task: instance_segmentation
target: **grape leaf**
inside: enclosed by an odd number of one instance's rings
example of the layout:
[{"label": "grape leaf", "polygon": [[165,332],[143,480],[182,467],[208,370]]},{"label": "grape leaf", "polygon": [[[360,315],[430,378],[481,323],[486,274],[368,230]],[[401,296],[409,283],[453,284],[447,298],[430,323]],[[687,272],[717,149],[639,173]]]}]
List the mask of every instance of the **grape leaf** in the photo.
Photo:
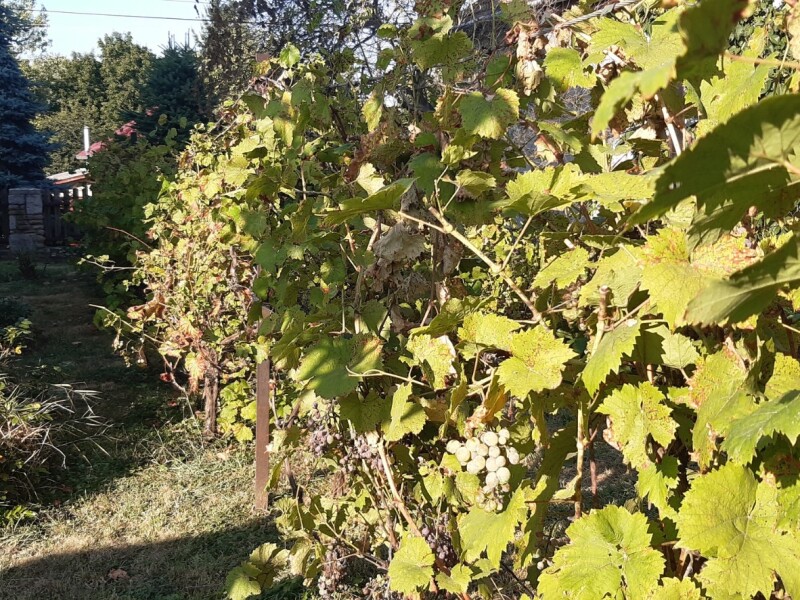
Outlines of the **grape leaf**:
[{"label": "grape leaf", "polygon": [[562,381],[562,375],[567,361],[577,355],[563,341],[556,338],[552,332],[542,327],[537,327],[513,335],[510,346],[512,356],[501,363],[497,370],[499,381],[511,394],[519,398],[524,398],[531,392],[537,392],[558,387]]},{"label": "grape leaf", "polygon": [[467,55],[473,46],[468,36],[462,30],[451,34],[441,32],[433,34],[428,39],[411,42],[414,61],[420,69],[428,69],[438,65],[444,65],[450,67],[454,66],[457,61]]},{"label": "grape leaf", "polygon": [[449,575],[441,572],[436,575],[436,582],[441,589],[452,594],[461,595],[466,593],[473,577],[471,569],[465,565],[459,564],[452,568]]},{"label": "grape leaf", "polygon": [[633,352],[640,332],[640,322],[635,319],[629,319],[621,324],[611,331],[605,333],[597,347],[588,360],[582,373],[581,378],[590,394],[594,395],[610,373],[617,373],[622,363],[623,357]]},{"label": "grape leaf", "polygon": [[650,437],[664,448],[673,440],[678,425],[671,417],[671,409],[666,405],[664,396],[657,388],[648,382],[635,386],[627,384],[611,393],[597,409],[599,413],[608,415],[611,420],[611,433],[614,439],[620,446],[625,460],[636,469],[651,463],[647,450]]},{"label": "grape leaf", "polygon": [[563,289],[576,282],[584,273],[589,265],[589,252],[583,248],[578,247],[560,255],[555,259],[546,265],[542,270],[538,272],[533,282],[533,287],[544,288],[555,282],[557,289]]},{"label": "grape leaf", "polygon": [[798,169],[797,153],[800,148],[800,96],[789,94],[769,97],[739,113],[701,139],[691,148],[672,161],[657,179],[655,199],[641,208],[632,218],[632,223],[642,223],[660,216],[692,196],[696,196],[697,210],[689,232],[698,244],[711,243],[738,223],[752,204],[762,209],[767,217],[776,217],[789,210],[799,194],[796,177],[786,168]]},{"label": "grape leaf", "polygon": [[586,195],[588,199],[596,201],[603,206],[615,212],[620,212],[624,210],[623,201],[642,201],[649,200],[653,196],[655,184],[655,178],[648,175],[635,175],[624,172],[610,172],[595,174],[587,174],[582,177],[579,184],[573,189],[573,193]]},{"label": "grape leaf", "polygon": [[572,48],[564,48],[554,47],[548,52],[543,63],[545,73],[553,82],[556,89],[563,92],[572,87],[592,88],[596,80],[595,75],[591,72],[584,72],[584,68],[578,51]]},{"label": "grape leaf", "polygon": [[420,404],[410,401],[412,394],[411,384],[402,384],[394,393],[389,417],[382,425],[386,441],[397,441],[407,434],[416,434],[420,432],[428,419],[424,409]]},{"label": "grape leaf", "polygon": [[478,197],[483,193],[496,186],[496,180],[491,174],[465,169],[456,174],[456,181],[458,186],[474,197]]},{"label": "grape leaf", "polygon": [[362,114],[368,130],[370,132],[374,131],[379,125],[383,109],[383,99],[381,95],[374,92],[369,96],[362,109]]},{"label": "grape leaf", "polygon": [[392,558],[388,571],[390,587],[392,591],[410,595],[415,594],[428,586],[433,575],[434,554],[424,539],[409,535],[402,539],[399,548]]},{"label": "grape leaf", "polygon": [[505,510],[498,513],[486,511],[478,506],[473,506],[468,513],[461,518],[458,524],[458,531],[460,535],[463,557],[466,562],[475,562],[485,551],[489,562],[493,568],[498,568],[500,564],[500,559],[508,544],[514,540],[516,530],[519,524],[523,522],[527,514],[527,508],[525,502],[526,490],[522,487],[518,487],[509,501]]},{"label": "grape leaf", "polygon": [[489,99],[479,92],[472,92],[461,99],[458,108],[462,118],[462,124],[467,133],[478,135],[485,138],[498,139],[504,135],[507,127],[519,118],[519,99],[516,93],[512,89],[500,88],[495,91],[493,98]]},{"label": "grape leaf", "polygon": [[[757,102],[771,70],[770,64],[754,65],[745,61],[728,60],[723,66],[723,75],[700,83],[700,97],[707,117],[700,121],[697,127],[699,137],[728,120],[735,114]],[[743,52],[743,56],[749,58],[757,58],[761,56],[764,48],[765,36],[763,28],[755,28],[748,43],[748,48]]]},{"label": "grape leaf", "polygon": [[697,369],[689,382],[689,404],[697,411],[697,418],[693,431],[693,445],[699,465],[704,468],[709,465],[718,437],[725,436],[733,420],[750,412],[754,408],[754,403],[747,393],[748,389],[745,385],[747,373],[735,356],[725,350],[703,358],[697,363]]},{"label": "grape leaf", "polygon": [[643,267],[642,274],[642,288],[648,291],[651,298],[671,329],[683,324],[683,317],[688,305],[707,283],[705,279],[689,262],[689,253],[684,232],[673,228],[664,228],[656,235],[651,237],[641,252],[640,256]]},{"label": "grape leaf", "polygon": [[362,433],[375,430],[376,426],[382,422],[387,416],[388,402],[373,392],[362,400],[357,394],[353,393],[339,400],[340,412],[341,417],[351,422],[358,433]]},{"label": "grape leaf", "polygon": [[259,573],[257,570],[243,566],[233,568],[227,575],[226,580],[226,591],[227,597],[231,600],[244,600],[261,593],[261,586],[256,578]]},{"label": "grape leaf", "polygon": [[462,355],[467,359],[473,358],[480,349],[487,348],[494,348],[510,352],[513,332],[520,328],[520,324],[506,317],[491,313],[474,312],[465,316],[462,327],[458,329],[458,336],[461,340]]},{"label": "grape leaf", "polygon": [[455,374],[453,367],[453,362],[455,358],[455,349],[446,336],[434,338],[425,334],[412,336],[409,340],[406,347],[413,355],[415,363],[421,366],[427,381],[434,389],[438,390],[446,388],[446,377],[451,374]]},{"label": "grape leaf", "polygon": [[793,445],[800,436],[800,378],[796,382],[798,389],[788,392],[782,396],[760,404],[752,413],[734,420],[731,424],[722,446],[732,461],[747,465],[755,456],[757,446],[763,437],[779,433],[785,434]]},{"label": "grape leaf", "polygon": [[321,341],[306,352],[294,377],[300,381],[308,380],[307,388],[326,398],[332,398],[346,394],[356,388],[359,378],[349,372],[360,373],[380,367],[382,344],[378,338],[368,335],[359,335],[348,339],[341,337],[323,337]]},{"label": "grape leaf", "polygon": [[800,362],[790,356],[780,353],[776,353],[772,374],[765,387],[765,394],[767,398],[774,399],[794,390],[800,388]]},{"label": "grape leaf", "polygon": [[726,280],[713,282],[702,290],[689,304],[686,315],[686,321],[694,323],[708,323],[723,324],[729,322],[735,323],[743,321],[766,308],[775,297],[778,291],[785,286],[793,286],[800,282],[800,236],[796,235],[759,262],[749,265]]},{"label": "grape leaf", "polygon": [[717,470],[695,479],[685,497],[678,515],[679,547],[700,552],[708,561],[698,576],[712,598],[751,598],[759,593],[769,598],[773,589],[773,574],[790,577],[800,571],[797,536],[779,527],[781,514],[776,487],[766,482],[757,482],[752,472],[744,467],[730,463]]},{"label": "grape leaf", "polygon": [[630,295],[636,290],[639,285],[642,275],[642,271],[637,259],[640,249],[633,249],[623,246],[613,254],[604,256],[598,263],[594,274],[587,284],[582,287],[579,307],[595,305],[599,302],[599,288],[604,285],[608,286],[611,292],[610,305],[621,307],[627,306]]},{"label": "grape leaf", "polygon": [[573,200],[570,190],[578,180],[579,174],[575,165],[571,164],[528,171],[519,175],[507,184],[506,189],[508,199],[495,204],[497,208],[509,208],[530,216],[534,216],[542,212],[570,204]]},{"label": "grape leaf", "polygon": [[664,578],[659,586],[648,596],[648,600],[701,600],[701,592],[689,577],[682,580],[675,578]]},{"label": "grape leaf", "polygon": [[441,163],[437,157],[431,153],[426,152],[416,156],[409,162],[409,166],[417,180],[418,187],[428,194],[434,194],[436,187],[436,180],[443,174],[446,169],[445,165]]},{"label": "grape leaf", "polygon": [[641,514],[632,514],[622,507],[607,506],[577,520],[568,527],[566,533],[570,539],[570,543],[560,548],[553,558],[553,564],[540,575],[538,590],[543,599],[566,598],[581,600],[593,600],[606,597],[622,597],[634,599],[644,599],[657,584],[664,568],[663,555],[651,547],[651,538],[646,517]]},{"label": "grape leaf", "polygon": [[398,206],[400,199],[409,189],[414,182],[414,179],[400,179],[372,194],[365,198],[352,198],[341,203],[341,209],[326,214],[325,221],[326,225],[336,225],[341,224],[353,217],[365,213],[394,208]]},{"label": "grape leaf", "polygon": [[690,339],[682,334],[670,332],[665,326],[652,330],[663,338],[661,364],[672,368],[681,369],[695,363],[699,357],[699,353]]},{"label": "grape leaf", "polygon": [[676,457],[666,455],[659,464],[653,463],[641,466],[638,470],[636,486],[637,494],[642,498],[647,498],[650,503],[658,509],[661,515],[675,521],[678,513],[670,502],[673,493],[677,488],[679,482],[678,477],[678,462]]}]

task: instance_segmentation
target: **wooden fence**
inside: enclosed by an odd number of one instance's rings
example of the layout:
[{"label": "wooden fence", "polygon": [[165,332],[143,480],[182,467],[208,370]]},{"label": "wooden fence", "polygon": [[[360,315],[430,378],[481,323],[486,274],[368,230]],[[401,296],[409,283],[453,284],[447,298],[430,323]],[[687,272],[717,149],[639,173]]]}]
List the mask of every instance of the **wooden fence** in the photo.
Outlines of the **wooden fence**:
[{"label": "wooden fence", "polygon": [[8,188],[0,189],[0,250],[2,250],[8,246],[9,242],[10,224],[8,202]]},{"label": "wooden fence", "polygon": [[43,219],[45,238],[45,245],[50,246],[63,246],[80,239],[81,233],[75,224],[63,218],[73,212],[75,202],[79,202],[84,198],[86,193],[85,188],[78,187],[76,188],[56,188],[51,190],[43,191]]}]

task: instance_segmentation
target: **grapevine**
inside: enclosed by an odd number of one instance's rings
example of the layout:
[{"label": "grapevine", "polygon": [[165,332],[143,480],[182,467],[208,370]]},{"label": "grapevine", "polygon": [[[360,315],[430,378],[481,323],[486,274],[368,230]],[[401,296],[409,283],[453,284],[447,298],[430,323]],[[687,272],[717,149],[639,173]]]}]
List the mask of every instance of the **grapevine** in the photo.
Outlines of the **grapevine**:
[{"label": "grapevine", "polygon": [[[626,2],[593,10],[579,3],[563,15],[534,14],[523,2],[509,2],[475,22],[458,2],[420,2],[410,27],[383,26],[378,56],[365,56],[370,89],[357,89],[346,68],[291,48],[263,64],[252,91],[229,105],[217,126],[196,133],[182,159],[182,171],[150,209],[155,250],[140,255],[136,273],[152,300],[132,313],[131,331],[156,339],[175,373],[199,389],[211,378],[222,383],[222,430],[247,441],[253,411],[249,396],[255,362],[269,356],[275,368],[275,412],[289,423],[272,445],[282,465],[314,458],[314,476],[294,484],[290,496],[278,485],[275,515],[286,552],[281,570],[304,579],[324,597],[359,588],[364,597],[440,597],[641,598],[800,598],[800,521],[797,514],[800,398],[797,184],[800,173],[800,78],[790,68],[776,69],[768,48],[796,48],[797,10],[784,7],[787,43],[769,42],[758,24],[745,45],[736,25],[748,12],[735,0],[704,0],[667,7]],[[636,497],[609,503],[596,464],[601,446],[636,473]],[[258,582],[266,567],[247,567],[230,577],[229,594]],[[550,535],[565,506],[573,517],[563,540]],[[489,21],[501,35],[478,35]],[[363,586],[357,572],[375,573]]]}]

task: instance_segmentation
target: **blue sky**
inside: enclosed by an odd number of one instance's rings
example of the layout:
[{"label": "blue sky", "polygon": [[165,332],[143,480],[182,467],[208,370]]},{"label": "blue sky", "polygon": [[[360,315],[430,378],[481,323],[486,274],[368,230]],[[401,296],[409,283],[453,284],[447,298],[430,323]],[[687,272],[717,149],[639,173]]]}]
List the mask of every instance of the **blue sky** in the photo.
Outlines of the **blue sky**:
[{"label": "blue sky", "polygon": [[184,41],[186,33],[191,31],[200,32],[203,23],[196,21],[178,21],[149,18],[137,18],[60,14],[53,11],[73,11],[87,13],[107,13],[156,17],[174,17],[186,19],[198,19],[193,0],[40,0],[39,5],[47,8],[49,21],[49,36],[52,41],[50,53],[68,55],[72,52],[88,52],[96,49],[96,41],[105,34],[115,31],[130,32],[137,43],[147,46],[154,52],[160,52],[160,47],[166,45],[170,33],[174,35],[180,44]]}]

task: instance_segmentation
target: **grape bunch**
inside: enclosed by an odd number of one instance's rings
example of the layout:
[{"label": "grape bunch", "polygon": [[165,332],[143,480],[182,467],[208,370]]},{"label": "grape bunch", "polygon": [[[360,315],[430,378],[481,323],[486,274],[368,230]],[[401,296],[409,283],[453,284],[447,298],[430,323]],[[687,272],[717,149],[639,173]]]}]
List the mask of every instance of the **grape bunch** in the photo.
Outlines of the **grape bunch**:
[{"label": "grape bunch", "polygon": [[501,505],[502,494],[510,490],[509,483],[511,474],[508,466],[518,464],[522,458],[516,448],[508,444],[510,437],[509,429],[503,428],[497,432],[485,431],[479,438],[475,437],[469,438],[464,442],[454,439],[448,442],[447,449],[469,473],[479,476],[483,474],[483,485],[479,493],[478,503],[487,510],[494,511]]},{"label": "grape bunch", "polygon": [[342,436],[336,427],[334,415],[331,407],[325,412],[321,411],[317,403],[314,403],[307,416],[307,427],[311,432],[309,443],[311,451],[319,456],[326,453],[331,446],[342,441]]},{"label": "grape bunch", "polygon": [[339,462],[346,471],[351,474],[361,467],[361,460],[365,462],[368,469],[371,472],[382,471],[381,459],[377,447],[370,444],[366,437],[362,435],[357,435],[344,451],[343,455]]},{"label": "grape bunch", "polygon": [[458,561],[457,555],[453,546],[451,537],[447,529],[447,516],[442,514],[432,526],[424,525],[420,531],[428,544],[433,550],[437,558],[441,560],[446,566],[451,567],[455,565]]},{"label": "grape bunch", "polygon": [[322,572],[319,577],[317,585],[318,585],[319,597],[325,600],[334,598],[337,592],[343,592],[346,587],[343,582],[346,572],[346,564],[344,558],[345,554],[345,550],[340,544],[335,544],[328,549],[325,555],[322,566]]},{"label": "grape bunch", "polygon": [[365,584],[362,590],[362,597],[371,600],[401,600],[403,596],[390,590],[388,577],[381,575],[376,575]]}]

